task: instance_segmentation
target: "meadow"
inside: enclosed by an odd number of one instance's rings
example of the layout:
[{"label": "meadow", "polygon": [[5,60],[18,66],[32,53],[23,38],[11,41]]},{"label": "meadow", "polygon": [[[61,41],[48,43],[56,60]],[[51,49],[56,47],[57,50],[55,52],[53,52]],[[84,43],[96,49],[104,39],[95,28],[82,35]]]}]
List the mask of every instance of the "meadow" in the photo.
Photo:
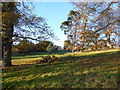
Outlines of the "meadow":
[{"label": "meadow", "polygon": [[57,57],[55,61],[53,62],[37,63],[42,60],[42,57],[44,57],[48,56],[48,54],[46,53],[34,52],[36,53],[31,53],[28,55],[17,55],[12,57],[12,62],[14,66],[10,67],[2,68],[2,85],[3,89],[12,88],[120,88],[120,72],[118,71],[120,67],[120,53],[119,49],[110,49],[112,50],[107,50],[88,52],[83,52],[85,53],[77,52],[73,53],[67,52],[55,52],[51,54],[49,54],[49,56],[54,56]]}]

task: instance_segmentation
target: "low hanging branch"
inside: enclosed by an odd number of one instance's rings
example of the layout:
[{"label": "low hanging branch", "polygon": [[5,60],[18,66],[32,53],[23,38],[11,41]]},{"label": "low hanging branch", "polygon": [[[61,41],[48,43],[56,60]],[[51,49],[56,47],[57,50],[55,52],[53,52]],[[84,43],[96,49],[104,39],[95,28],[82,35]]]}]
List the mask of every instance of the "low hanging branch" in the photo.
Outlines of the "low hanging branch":
[{"label": "low hanging branch", "polygon": [[42,40],[32,38],[30,37],[26,37],[15,35],[12,36],[15,37],[26,39],[29,39],[37,41],[41,41]]}]

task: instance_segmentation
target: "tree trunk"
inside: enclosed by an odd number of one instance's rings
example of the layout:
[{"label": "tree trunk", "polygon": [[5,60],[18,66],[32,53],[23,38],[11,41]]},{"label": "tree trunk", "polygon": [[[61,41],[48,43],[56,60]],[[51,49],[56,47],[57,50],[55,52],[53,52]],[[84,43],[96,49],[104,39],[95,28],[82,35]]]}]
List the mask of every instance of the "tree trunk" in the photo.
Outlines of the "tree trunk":
[{"label": "tree trunk", "polygon": [[76,50],[72,49],[72,53],[76,52],[74,51]]},{"label": "tree trunk", "polygon": [[98,46],[96,41],[95,44],[95,51],[98,50]]},{"label": "tree trunk", "polygon": [[2,61],[3,59],[2,66],[4,67],[8,66],[12,66],[11,60],[12,52],[12,43],[13,29],[13,25],[9,25],[9,29],[8,29],[4,32],[4,36],[6,36],[1,40],[3,41],[2,44]]},{"label": "tree trunk", "polygon": [[111,47],[110,35],[108,33],[107,38],[107,39],[109,46],[110,49]]}]

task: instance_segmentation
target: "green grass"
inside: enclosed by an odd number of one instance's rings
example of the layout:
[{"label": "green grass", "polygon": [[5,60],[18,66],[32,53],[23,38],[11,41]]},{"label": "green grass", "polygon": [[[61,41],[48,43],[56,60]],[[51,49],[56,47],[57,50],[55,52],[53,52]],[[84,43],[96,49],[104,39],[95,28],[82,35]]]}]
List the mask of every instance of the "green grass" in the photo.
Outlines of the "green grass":
[{"label": "green grass", "polygon": [[[21,59],[25,59],[30,58],[28,59],[33,58],[39,58],[41,56],[46,56],[49,54],[46,52],[34,52],[30,53],[26,55],[19,54],[17,55],[13,55],[12,59],[15,60]],[[58,51],[54,52],[50,54],[49,55],[64,55],[64,54],[69,52],[66,51]]]},{"label": "green grass", "polygon": [[[22,56],[22,59],[18,59],[18,61],[17,62],[17,57],[14,61],[13,64],[18,66],[9,67],[7,68],[3,68],[3,78],[2,76],[3,89],[10,88],[116,88],[120,87],[120,80],[119,75],[120,77],[120,72],[118,72],[120,61],[119,57],[120,55],[120,51],[116,50],[109,50],[107,51],[91,52],[79,53],[75,53],[57,54],[56,56],[59,58],[58,61],[51,63],[32,64],[33,61],[39,60],[39,58],[31,58],[24,56]],[[31,64],[26,63],[27,62],[25,61],[31,62]],[[38,56],[36,55],[30,55],[33,56]],[[25,62],[24,64],[20,64],[24,62]]]}]

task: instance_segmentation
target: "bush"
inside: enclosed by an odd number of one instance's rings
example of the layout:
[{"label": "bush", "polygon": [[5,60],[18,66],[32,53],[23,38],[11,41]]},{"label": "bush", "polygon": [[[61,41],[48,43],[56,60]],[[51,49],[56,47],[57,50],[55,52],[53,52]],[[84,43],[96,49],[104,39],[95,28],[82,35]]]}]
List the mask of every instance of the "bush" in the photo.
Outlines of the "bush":
[{"label": "bush", "polygon": [[54,62],[58,60],[58,57],[54,56],[43,56],[45,57],[40,57],[43,59],[39,62],[42,63],[48,63],[46,62],[50,63]]}]

